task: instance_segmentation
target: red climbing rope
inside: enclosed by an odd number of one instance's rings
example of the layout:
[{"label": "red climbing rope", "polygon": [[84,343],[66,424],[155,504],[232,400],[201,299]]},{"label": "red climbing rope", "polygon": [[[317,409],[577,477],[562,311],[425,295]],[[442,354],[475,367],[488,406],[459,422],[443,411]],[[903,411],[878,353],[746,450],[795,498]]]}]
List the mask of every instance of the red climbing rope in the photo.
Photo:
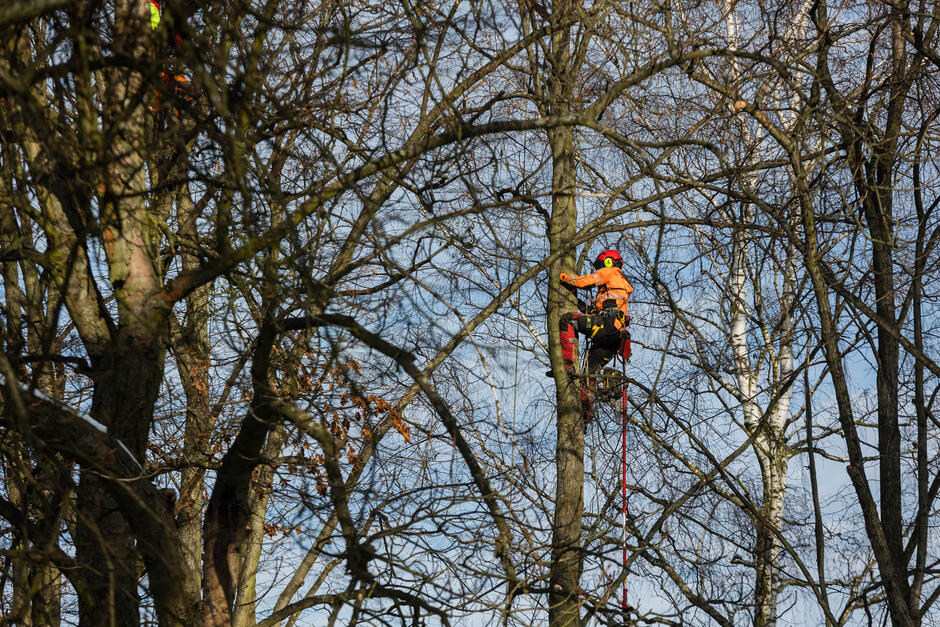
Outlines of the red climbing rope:
[{"label": "red climbing rope", "polygon": [[626,385],[626,366],[627,358],[621,354],[623,380],[622,385],[622,414],[621,418],[622,434],[622,555],[623,576],[622,603],[621,609],[625,614],[630,608],[627,599],[627,581],[626,577],[627,561],[627,490],[626,486],[627,474],[627,408]]}]

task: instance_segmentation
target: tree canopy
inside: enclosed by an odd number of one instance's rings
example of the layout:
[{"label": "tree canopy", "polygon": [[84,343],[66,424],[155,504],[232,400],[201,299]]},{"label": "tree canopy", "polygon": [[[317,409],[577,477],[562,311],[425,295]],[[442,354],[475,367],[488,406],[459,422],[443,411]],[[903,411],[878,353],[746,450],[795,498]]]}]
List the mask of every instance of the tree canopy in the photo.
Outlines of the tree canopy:
[{"label": "tree canopy", "polygon": [[[934,408],[940,381],[937,356],[940,127],[940,8],[935,3],[679,2],[268,0],[11,0],[0,12],[0,623],[23,625],[626,625],[927,625],[937,623],[940,426]],[[626,397],[598,395],[585,423],[585,394],[594,380],[566,373],[558,328],[579,300],[558,275],[589,273],[595,254],[618,249],[630,282],[633,356],[625,366]]]}]

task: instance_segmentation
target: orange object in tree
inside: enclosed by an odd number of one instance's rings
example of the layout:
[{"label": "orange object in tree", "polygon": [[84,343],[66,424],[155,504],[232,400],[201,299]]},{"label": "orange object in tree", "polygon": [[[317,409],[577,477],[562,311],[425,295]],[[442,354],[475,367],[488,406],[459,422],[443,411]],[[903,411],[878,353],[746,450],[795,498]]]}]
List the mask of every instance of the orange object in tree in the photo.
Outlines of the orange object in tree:
[{"label": "orange object in tree", "polygon": [[[192,102],[193,100],[189,87],[189,79],[181,74],[167,70],[161,70],[160,77],[165,87],[162,91],[173,94],[176,99],[180,99],[186,102]],[[154,30],[158,28],[161,22],[162,12],[162,6],[155,0],[150,0],[150,21],[151,29]],[[154,107],[154,111],[158,110],[161,105],[161,90],[158,90],[155,98]],[[179,35],[174,36],[174,43],[178,46],[182,41]],[[174,56],[171,51],[170,56]]]},{"label": "orange object in tree", "polygon": [[[622,273],[622,260],[617,251],[607,250],[600,254],[594,262],[595,272],[581,276],[572,276],[562,272],[561,280],[578,288],[597,286],[598,290],[595,300],[595,305],[598,310],[603,310],[605,301],[614,300],[617,308],[626,316],[630,295],[634,290],[632,286]],[[622,324],[618,323],[618,328],[622,328]]]}]

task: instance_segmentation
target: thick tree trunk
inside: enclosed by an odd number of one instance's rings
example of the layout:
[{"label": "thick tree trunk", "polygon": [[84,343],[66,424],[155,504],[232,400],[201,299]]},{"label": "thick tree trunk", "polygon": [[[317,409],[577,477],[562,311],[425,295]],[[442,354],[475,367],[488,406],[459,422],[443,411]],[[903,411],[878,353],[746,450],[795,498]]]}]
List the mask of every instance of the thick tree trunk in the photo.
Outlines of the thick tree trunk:
[{"label": "thick tree trunk", "polygon": [[[557,422],[556,465],[556,497],[552,531],[549,622],[554,627],[579,625],[580,618],[579,585],[583,561],[583,554],[580,540],[583,512],[584,429],[577,381],[569,378],[562,368],[561,349],[558,333],[558,320],[563,313],[576,308],[576,300],[559,282],[558,276],[561,270],[574,271],[574,254],[573,250],[550,267],[548,307],[549,343],[550,357],[556,379]],[[575,182],[575,167],[573,151],[573,131],[569,128],[559,128],[548,132],[553,156],[553,202],[549,237],[551,254],[568,249],[576,227]]]},{"label": "thick tree trunk", "polygon": [[79,597],[79,627],[119,627],[125,625],[136,625],[140,624],[138,585],[138,559],[133,536],[116,502],[109,492],[107,483],[91,469],[83,469],[81,482],[77,490],[77,531],[75,539],[76,557],[84,587],[83,593]]},{"label": "thick tree trunk", "polygon": [[[910,593],[903,550],[904,528],[902,520],[901,442],[898,414],[899,344],[889,330],[879,327],[878,333],[876,386],[877,390],[880,506],[881,520],[892,562],[885,575],[897,579],[905,597],[910,598]],[[886,197],[870,198],[865,202],[866,218],[872,241],[876,311],[881,318],[893,324],[896,319],[895,293],[892,251],[894,234],[892,224],[890,193]],[[901,619],[893,608],[892,621]]]},{"label": "thick tree trunk", "polygon": [[[105,71],[102,126],[112,139],[104,148],[107,161],[98,187],[102,238],[118,313],[117,327],[112,327],[106,344],[88,347],[92,362],[95,389],[90,414],[108,429],[108,433],[123,443],[137,460],[144,460],[154,405],[161,385],[167,336],[167,311],[154,299],[161,289],[150,241],[151,222],[148,218],[145,143],[148,114],[146,89],[141,73],[128,67],[115,66]],[[111,485],[89,469],[84,470],[77,494],[78,536],[76,540],[76,559],[89,584],[80,619],[86,625],[135,624],[139,619],[138,599],[139,557],[129,523],[118,511]],[[146,0],[117,0],[114,9],[115,21],[114,52],[143,59],[146,51],[150,5]],[[98,306],[86,298],[75,303],[75,308]]]},{"label": "thick tree trunk", "polygon": [[[577,179],[574,145],[574,130],[568,126],[548,130],[548,137],[552,158],[552,210],[549,225],[549,252],[564,254],[549,268],[549,291],[547,305],[549,356],[556,383],[556,494],[552,530],[549,606],[549,624],[553,627],[574,627],[580,624],[580,581],[583,565],[583,551],[581,545],[581,531],[583,514],[584,428],[578,382],[570,379],[563,369],[558,324],[561,315],[577,308],[577,298],[561,286],[559,275],[561,271],[575,272],[572,241],[577,225],[576,187]],[[552,15],[556,28],[551,37],[551,64],[546,83],[548,106],[552,114],[563,115],[570,112],[576,69],[571,67],[571,25],[560,25],[573,17],[578,7],[574,2],[566,0],[555,5]]]},{"label": "thick tree trunk", "polygon": [[46,627],[59,627],[61,619],[61,600],[62,578],[61,573],[52,564],[46,563],[34,565],[32,579],[32,584],[37,593],[32,603],[30,615],[33,625],[42,625]]},{"label": "thick tree trunk", "polygon": [[[9,613],[9,619],[16,624],[20,624],[24,627],[31,627],[30,600],[30,561],[26,556],[28,547],[26,546],[27,538],[17,537],[11,547],[12,583],[13,591]],[[26,500],[18,477],[8,471],[6,478],[5,485],[10,503],[22,511],[26,511]]]},{"label": "thick tree trunk", "polygon": [[[83,468],[76,498],[77,516],[76,559],[86,583],[87,596],[81,601],[80,620],[81,625],[130,625],[139,622],[139,600],[138,587],[140,559],[131,527],[119,509],[110,480],[99,476],[95,469]],[[110,434],[123,443],[138,461],[145,459],[147,434],[162,376],[163,353],[161,347],[136,345],[129,340],[126,344],[113,346],[93,362],[95,385],[91,414],[94,419],[107,427]]]},{"label": "thick tree trunk", "polygon": [[176,518],[180,541],[187,561],[187,568],[197,587],[201,587],[203,537],[202,533],[205,481],[205,464],[207,456],[208,439],[214,420],[208,403],[208,353],[192,347],[187,347],[185,357],[180,351],[176,354],[187,374],[182,379],[187,401],[186,424],[183,453],[185,465],[181,471],[179,496],[176,505]]}]

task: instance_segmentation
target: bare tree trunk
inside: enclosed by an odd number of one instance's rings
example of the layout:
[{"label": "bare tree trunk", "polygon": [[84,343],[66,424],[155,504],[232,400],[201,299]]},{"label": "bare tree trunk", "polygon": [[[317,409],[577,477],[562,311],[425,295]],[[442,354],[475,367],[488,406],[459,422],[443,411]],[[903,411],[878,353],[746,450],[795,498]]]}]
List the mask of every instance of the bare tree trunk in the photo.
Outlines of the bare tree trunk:
[{"label": "bare tree trunk", "polygon": [[[561,348],[558,333],[558,321],[563,312],[576,309],[576,299],[562,287],[558,278],[560,270],[574,270],[574,255],[573,251],[551,266],[549,281],[548,314],[550,356],[556,380],[557,420],[556,465],[556,498],[552,529],[549,623],[553,626],[576,626],[580,620],[580,605],[578,594],[583,558],[580,536],[583,516],[584,430],[577,380],[570,379],[562,367]],[[549,238],[551,254],[568,248],[576,227],[575,184],[575,167],[573,151],[573,132],[569,129],[557,129],[549,133],[553,159],[553,201]]]},{"label": "bare tree trunk", "polygon": [[[918,359],[914,365],[914,401],[917,436],[917,477],[918,513],[915,520],[916,549],[915,564],[911,595],[912,599],[920,599],[925,579],[928,550],[928,538],[931,496],[929,491],[930,473],[928,462],[928,416],[925,387],[925,366]],[[918,152],[913,161],[914,200],[918,223],[911,287],[914,345],[919,352],[924,350],[923,308],[924,286],[929,249],[936,245],[928,246],[926,241],[928,220],[937,207],[932,203],[928,209],[924,206],[921,176],[921,158],[922,142],[929,126],[925,124],[918,139]]]},{"label": "bare tree trunk", "polygon": [[252,403],[234,442],[222,460],[207,508],[204,527],[203,572],[203,623],[207,627],[232,625],[239,575],[251,528],[251,485],[255,470],[260,461],[268,437],[276,421],[272,405],[276,400],[270,389],[271,354],[276,340],[271,303],[264,303],[262,307],[265,317],[262,321],[251,367],[253,390]]},{"label": "bare tree trunk", "polygon": [[[11,545],[12,582],[13,588],[10,610],[10,620],[25,627],[32,625],[30,607],[30,561],[27,556],[27,538],[22,537],[22,533],[17,535]],[[26,510],[26,501],[17,476],[7,471],[5,485],[11,504],[22,511]]]},{"label": "bare tree trunk", "polygon": [[[233,627],[251,627],[256,624],[256,578],[261,555],[264,536],[264,525],[275,469],[272,464],[263,464],[255,469],[255,478],[252,482],[252,492],[250,500],[250,531],[245,540],[246,545],[242,557],[236,592],[236,599],[232,623]],[[281,449],[286,437],[286,429],[280,424],[277,429],[269,435],[264,454],[267,459],[274,459],[281,453]]]},{"label": "bare tree trunk", "polygon": [[788,458],[779,454],[779,447],[774,446],[777,450],[776,454],[769,449],[761,461],[763,484],[763,497],[756,528],[755,555],[756,559],[755,606],[754,624],[760,626],[777,624],[777,595],[779,580],[779,562],[781,547],[778,535],[781,531],[786,490],[786,470]]},{"label": "bare tree trunk", "polygon": [[829,293],[820,262],[816,226],[806,190],[801,190],[801,210],[805,240],[804,257],[813,284],[815,299],[820,315],[821,337],[835,392],[843,434],[850,462],[847,469],[865,521],[866,530],[875,558],[884,571],[882,577],[894,625],[906,626],[915,624],[908,608],[908,599],[905,593],[906,581],[900,581],[891,574],[895,561],[890,552],[890,544],[880,520],[878,507],[871,492],[869,483],[864,470],[865,464],[861,446],[861,440],[856,427],[850,394],[839,348],[839,334],[829,301]]},{"label": "bare tree trunk", "polygon": [[[792,371],[792,309],[794,297],[795,269],[794,262],[796,251],[793,245],[788,245],[782,281],[779,348],[773,358],[773,372],[769,373],[773,386],[785,386],[773,406],[763,411],[757,401],[757,373],[751,363],[747,342],[747,319],[752,313],[747,303],[748,265],[746,234],[739,230],[733,235],[731,285],[731,344],[746,429],[753,437],[752,449],[759,463],[763,488],[761,505],[754,518],[756,537],[754,552],[755,562],[754,625],[775,625],[779,576],[780,536],[786,493],[787,471],[790,454],[786,442],[785,427],[789,413],[791,392],[787,380]],[[745,208],[745,216],[739,222],[749,224],[749,210]]]},{"label": "bare tree trunk", "polygon": [[93,470],[87,468],[77,492],[78,520],[75,542],[77,561],[80,567],[86,593],[79,598],[79,625],[86,627],[132,625],[140,624],[139,607],[137,557],[133,538],[116,502],[108,492],[107,482],[95,476]]},{"label": "bare tree trunk", "polygon": [[36,597],[32,603],[31,612],[32,624],[48,627],[59,627],[61,619],[61,602],[62,576],[56,567],[48,563],[41,563],[34,567],[33,581],[37,591]]},{"label": "bare tree trunk", "polygon": [[[174,351],[187,403],[183,453],[184,466],[180,478],[180,491],[175,510],[180,539],[186,558],[188,569],[196,585],[201,588],[202,531],[206,464],[209,460],[208,447],[209,436],[215,420],[209,401],[209,371],[211,350],[208,333],[210,283],[196,289],[185,298],[186,309],[185,318],[174,338]],[[199,242],[196,226],[197,214],[189,198],[187,186],[181,186],[176,193],[181,235],[192,242]],[[198,268],[199,260],[193,253],[183,252],[181,258],[183,271]]]},{"label": "bare tree trunk", "polygon": [[[552,531],[549,607],[549,624],[553,627],[573,627],[580,624],[580,605],[579,592],[583,561],[581,534],[583,513],[584,449],[584,427],[577,381],[570,379],[563,369],[558,324],[561,315],[576,308],[576,298],[560,285],[559,276],[561,271],[574,271],[574,249],[550,267],[547,308],[549,355],[556,383],[557,418],[556,429],[556,492]],[[574,150],[574,129],[567,127],[548,130],[548,137],[552,160],[552,210],[549,225],[549,254],[569,249],[577,225],[576,186],[576,164]],[[571,27],[557,24],[571,17],[577,7],[567,0],[559,5],[552,17],[556,20],[556,29],[551,38],[551,73],[548,80],[548,102],[552,113],[560,115],[569,112],[572,92],[572,75],[570,47]]]},{"label": "bare tree trunk", "polygon": [[[757,403],[759,364],[752,365],[747,344],[748,319],[753,313],[747,299],[747,284],[760,291],[760,278],[748,276],[748,236],[745,230],[737,229],[733,235],[731,284],[732,320],[730,339],[746,429],[753,437],[752,448],[760,467],[762,482],[761,508],[753,515],[756,534],[755,549],[754,626],[776,625],[782,526],[786,493],[788,464],[791,453],[786,441],[786,425],[790,410],[791,390],[789,378],[793,370],[793,339],[797,252],[795,243],[787,240],[780,278],[781,289],[779,319],[768,324],[779,331],[776,351],[771,354],[769,378],[772,395],[778,395],[772,406],[762,409]],[[809,4],[802,2],[794,20],[783,33],[781,50],[788,54],[794,42],[804,31]],[[737,51],[739,38],[736,2],[725,2],[729,48]],[[754,146],[758,146],[768,133],[761,127],[751,130],[742,116],[737,119],[741,137]],[[759,188],[757,177],[751,174],[744,176],[745,193],[756,195]],[[774,84],[772,79],[760,85],[757,98],[773,99]],[[747,202],[737,223],[752,224],[754,217],[754,206]],[[798,111],[802,96],[797,91],[786,105],[779,105],[780,110]],[[733,84],[737,85],[742,78],[738,59],[731,58]],[[793,131],[798,121],[794,113],[784,116],[788,130]],[[748,160],[754,164],[760,159],[760,152],[756,148]]]},{"label": "bare tree trunk", "polygon": [[[891,33],[890,66],[887,79],[887,94],[884,110],[870,120],[866,115],[866,102],[852,103],[838,90],[832,80],[828,65],[828,35],[821,26],[826,20],[826,4],[816,5],[817,28],[822,32],[823,47],[819,63],[819,75],[835,111],[854,185],[860,200],[872,249],[872,264],[876,314],[881,321],[877,333],[876,372],[878,431],[879,504],[876,510],[872,505],[866,513],[868,532],[884,583],[892,624],[899,626],[920,624],[918,603],[912,596],[905,556],[902,493],[901,439],[898,416],[899,386],[899,341],[900,325],[897,319],[894,266],[895,228],[893,212],[894,172],[903,114],[915,68],[908,68],[904,32],[910,29],[909,19],[901,8],[892,6],[887,17]],[[839,410],[844,413],[843,422],[852,419],[849,404]],[[858,480],[864,480],[862,462],[853,460],[857,466]],[[854,429],[845,433],[847,439],[854,436]],[[833,353],[829,359],[838,359],[838,353]],[[866,501],[860,498],[865,512]]]}]

